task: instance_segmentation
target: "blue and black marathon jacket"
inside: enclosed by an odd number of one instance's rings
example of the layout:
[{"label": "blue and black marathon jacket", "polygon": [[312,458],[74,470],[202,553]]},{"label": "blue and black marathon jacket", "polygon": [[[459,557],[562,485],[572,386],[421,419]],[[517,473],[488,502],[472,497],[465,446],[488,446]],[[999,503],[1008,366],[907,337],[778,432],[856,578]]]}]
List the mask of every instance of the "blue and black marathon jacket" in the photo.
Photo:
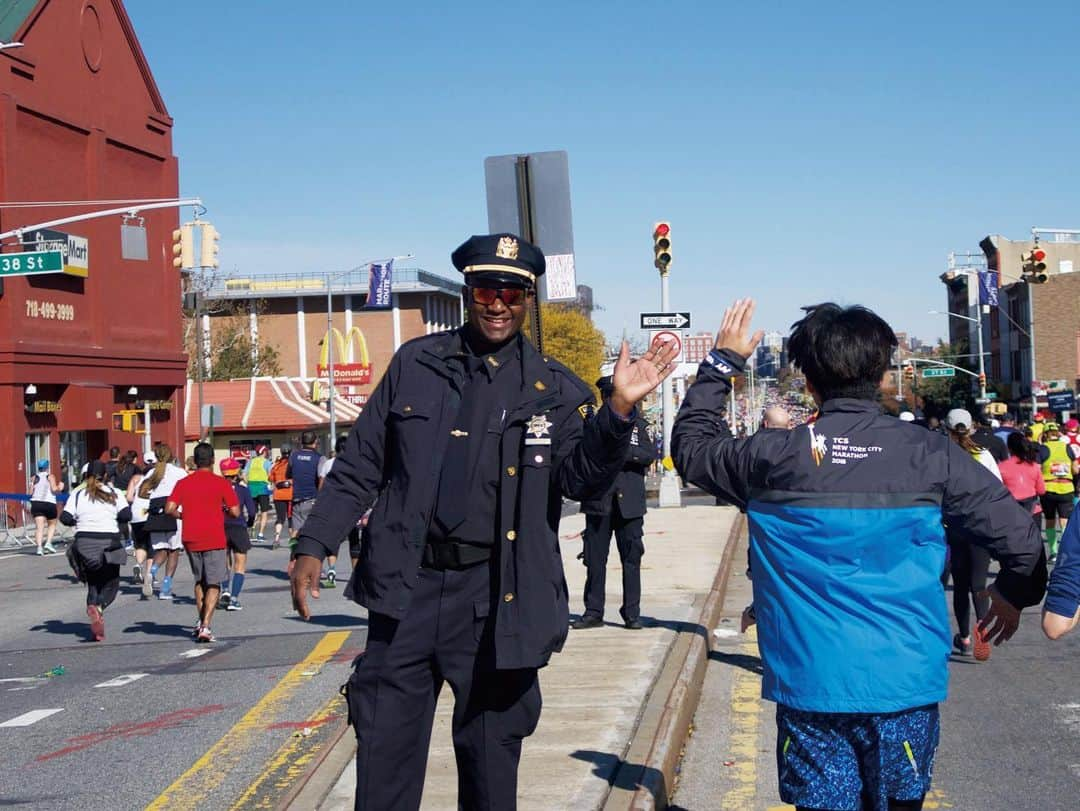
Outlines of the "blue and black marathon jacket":
[{"label": "blue and black marathon jacket", "polygon": [[947,694],[950,625],[941,580],[946,550],[943,522],[976,545],[985,547],[1002,567],[995,584],[1001,595],[1017,608],[1038,604],[1046,588],[1046,563],[1038,531],[1029,516],[991,473],[947,437],[885,415],[875,401],[837,398],[823,403],[817,421],[791,430],[763,430],[746,439],[734,440],[723,420],[732,375],[742,372],[744,361],[735,352],[714,350],[701,366],[676,419],[672,442],[674,462],[684,479],[745,509],[749,520],[751,565],[759,646],[764,666],[763,697],[803,711],[835,713],[882,713],[899,711],[943,701]]}]

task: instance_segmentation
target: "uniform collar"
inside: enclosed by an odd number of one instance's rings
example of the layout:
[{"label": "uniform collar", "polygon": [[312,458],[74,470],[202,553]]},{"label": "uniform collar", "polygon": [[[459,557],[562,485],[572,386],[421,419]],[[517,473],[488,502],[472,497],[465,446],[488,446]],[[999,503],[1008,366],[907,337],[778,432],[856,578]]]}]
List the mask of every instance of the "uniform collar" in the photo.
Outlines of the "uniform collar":
[{"label": "uniform collar", "polygon": [[455,335],[451,345],[451,356],[456,357],[468,356],[478,358],[481,362],[489,380],[493,380],[498,373],[512,364],[514,360],[520,357],[523,338],[520,333],[494,352],[481,354],[474,352],[467,342],[465,328],[461,328]]},{"label": "uniform collar", "polygon": [[880,414],[883,410],[880,402],[853,398],[835,398],[825,401],[822,405],[819,413],[823,416],[830,413],[867,413]]}]

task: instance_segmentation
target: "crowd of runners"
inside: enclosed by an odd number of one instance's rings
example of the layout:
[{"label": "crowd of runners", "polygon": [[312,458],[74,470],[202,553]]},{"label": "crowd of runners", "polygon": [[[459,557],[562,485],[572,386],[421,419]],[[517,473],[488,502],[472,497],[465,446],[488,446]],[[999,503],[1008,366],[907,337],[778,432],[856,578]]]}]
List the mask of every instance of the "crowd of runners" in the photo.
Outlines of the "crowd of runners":
[{"label": "crowd of runners", "polygon": [[[58,522],[74,529],[74,539],[67,549],[67,558],[76,577],[87,586],[87,614],[93,640],[105,639],[105,611],[118,597],[124,568],[130,565],[130,583],[139,587],[139,599],[172,601],[176,593],[174,582],[183,552],[191,571],[197,615],[190,630],[197,642],[216,642],[211,623],[216,610],[241,611],[248,556],[255,544],[274,551],[286,543],[291,550],[334,459],[319,453],[317,435],[307,431],[299,437],[299,448],[285,442],[272,462],[269,448],[260,444],[250,458],[227,457],[216,462],[212,445],[199,442],[186,460],[176,456],[168,445],[158,444],[140,458],[136,452],[111,448],[108,460],[96,460],[85,465],[79,484],[68,493],[42,460],[29,485],[32,512],[36,525],[36,555],[57,554],[54,542]],[[336,588],[336,557],[330,558],[319,584],[324,588]],[[359,554],[358,528],[348,535],[354,559]],[[341,451],[343,437],[334,450]]]}]

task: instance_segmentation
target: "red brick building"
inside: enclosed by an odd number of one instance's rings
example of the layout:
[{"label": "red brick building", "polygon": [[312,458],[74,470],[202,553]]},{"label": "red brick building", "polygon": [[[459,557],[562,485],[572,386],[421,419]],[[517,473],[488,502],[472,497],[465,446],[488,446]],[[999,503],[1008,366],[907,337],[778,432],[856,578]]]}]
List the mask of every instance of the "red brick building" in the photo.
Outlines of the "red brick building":
[{"label": "red brick building", "polygon": [[[182,348],[179,277],[171,265],[171,233],[179,221],[176,209],[144,212],[149,261],[121,259],[121,217],[91,220],[58,227],[69,236],[72,254],[66,264],[80,265],[75,274],[3,277],[0,317],[0,491],[25,493],[29,473],[39,458],[50,458],[54,472],[64,466],[70,482],[86,459],[95,458],[112,445],[139,449],[144,437],[113,429],[113,412],[151,401],[152,438],[180,446],[186,361]],[[172,146],[172,122],[120,0],[12,0],[0,6],[0,42],[23,42],[23,47],[0,50],[0,198],[1,202],[115,200],[177,197],[178,169]],[[81,213],[87,206],[0,208],[0,232]],[[21,250],[17,240],[5,240],[3,252]]]}]

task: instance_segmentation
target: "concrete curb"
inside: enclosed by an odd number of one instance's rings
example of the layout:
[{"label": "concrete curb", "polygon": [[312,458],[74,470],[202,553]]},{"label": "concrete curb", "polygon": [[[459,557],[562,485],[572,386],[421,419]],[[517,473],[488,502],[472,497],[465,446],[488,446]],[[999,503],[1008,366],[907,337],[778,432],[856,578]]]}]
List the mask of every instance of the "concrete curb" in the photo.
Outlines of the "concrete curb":
[{"label": "concrete curb", "polygon": [[354,735],[346,734],[352,731],[352,727],[343,720],[331,734],[332,739],[323,750],[321,755],[311,765],[304,776],[274,805],[275,811],[285,811],[289,809],[318,809],[332,790],[343,772],[354,759],[356,751],[356,740]]},{"label": "concrete curb", "polygon": [[746,525],[745,515],[740,515],[732,523],[721,562],[709,594],[703,602],[696,626],[690,625],[681,632],[669,651],[665,664],[650,693],[633,739],[612,782],[613,787],[636,787],[636,790],[613,790],[604,805],[605,811],[649,811],[666,808],[675,782],[675,773],[699,701],[709,655],[711,630],[720,620],[737,542]]}]

